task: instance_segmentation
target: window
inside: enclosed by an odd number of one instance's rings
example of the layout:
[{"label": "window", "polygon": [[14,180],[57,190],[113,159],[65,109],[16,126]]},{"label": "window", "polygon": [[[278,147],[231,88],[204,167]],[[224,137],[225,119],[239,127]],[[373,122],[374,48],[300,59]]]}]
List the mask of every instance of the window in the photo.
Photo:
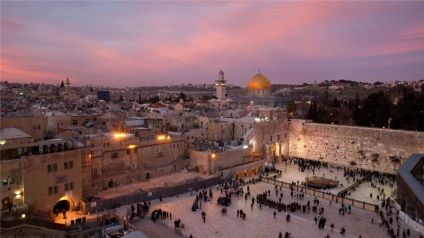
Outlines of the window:
[{"label": "window", "polygon": [[277,135],[277,139],[279,140],[280,139],[280,135]]},{"label": "window", "polygon": [[116,152],[112,153],[111,154],[111,158],[118,158],[118,153]]},{"label": "window", "polygon": [[69,182],[71,183],[65,183],[64,185],[65,191],[73,190],[73,182]]},{"label": "window", "polygon": [[73,124],[72,122],[73,125],[78,125],[78,121],[77,120],[73,120]]},{"label": "window", "polygon": [[36,129],[36,125],[33,125],[33,129]]},{"label": "window", "polygon": [[68,162],[69,168],[70,169],[74,168],[73,167],[73,161],[70,161]]},{"label": "window", "polygon": [[68,169],[68,162],[64,162],[64,169]]},{"label": "window", "polygon": [[127,155],[130,155],[131,153],[129,149],[127,149],[126,152]]},{"label": "window", "polygon": [[47,164],[48,173],[57,171],[57,164],[49,164],[48,166]]},{"label": "window", "polygon": [[40,129],[42,127],[39,125],[37,125],[37,129]]},{"label": "window", "polygon": [[138,149],[136,147],[134,150],[134,154],[137,154],[138,153]]},{"label": "window", "polygon": [[7,186],[8,184],[8,179],[2,179],[2,182],[3,186]]},{"label": "window", "polygon": [[58,192],[58,186],[56,185],[57,186],[49,187],[48,190],[48,194],[50,195],[59,193]]}]

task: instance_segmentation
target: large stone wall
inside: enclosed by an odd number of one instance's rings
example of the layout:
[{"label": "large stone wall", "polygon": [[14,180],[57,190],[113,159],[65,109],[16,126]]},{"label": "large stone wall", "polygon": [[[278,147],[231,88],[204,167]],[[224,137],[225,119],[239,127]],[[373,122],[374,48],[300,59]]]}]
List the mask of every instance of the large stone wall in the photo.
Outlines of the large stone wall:
[{"label": "large stone wall", "polygon": [[[391,173],[395,173],[402,163],[413,153],[424,153],[424,133],[420,132],[361,127],[344,126],[313,123],[309,121],[301,120],[292,120],[290,123],[289,144],[289,156],[329,162],[343,165],[376,170]],[[398,163],[394,162],[393,158],[394,156],[400,159]]]}]

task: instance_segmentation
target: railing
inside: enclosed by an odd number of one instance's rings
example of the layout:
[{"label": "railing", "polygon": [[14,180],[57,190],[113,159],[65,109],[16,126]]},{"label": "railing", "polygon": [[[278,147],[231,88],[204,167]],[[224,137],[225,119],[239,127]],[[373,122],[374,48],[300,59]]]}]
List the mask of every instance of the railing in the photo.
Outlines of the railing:
[{"label": "railing", "polygon": [[44,220],[39,218],[28,217],[24,217],[26,218],[22,218],[14,220],[1,220],[1,227],[2,229],[6,229],[22,225],[31,225],[45,228],[50,229],[65,231],[71,230],[69,226],[68,228],[65,224],[54,223],[53,221]]},{"label": "railing", "polygon": [[269,177],[263,177],[262,181],[267,183],[276,185],[289,189],[293,188],[294,191],[297,191],[306,193],[306,194],[334,201],[337,203],[343,203],[346,205],[350,205],[354,207],[365,209],[371,211],[375,211],[376,206],[373,204],[349,198],[342,197],[337,195],[313,189],[302,185],[298,185],[281,181],[279,181]]},{"label": "railing", "polygon": [[367,180],[370,176],[374,174],[375,173],[371,172],[369,173],[360,179],[359,179],[354,183],[341,191],[337,193],[338,196],[342,196],[352,190],[359,186],[363,181]]}]

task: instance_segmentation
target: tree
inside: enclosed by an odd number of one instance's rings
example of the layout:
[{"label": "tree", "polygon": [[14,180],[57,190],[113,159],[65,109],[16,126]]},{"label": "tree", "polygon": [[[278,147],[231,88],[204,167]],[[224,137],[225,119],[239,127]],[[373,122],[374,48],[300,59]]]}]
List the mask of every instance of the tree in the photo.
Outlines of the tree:
[{"label": "tree", "polygon": [[294,101],[295,100],[289,100],[287,104],[287,111],[288,113],[292,113],[296,111],[297,109],[297,107]]},{"label": "tree", "polygon": [[185,103],[186,101],[186,95],[182,92],[180,92],[180,95],[179,100],[183,99]]},{"label": "tree", "polygon": [[310,103],[309,108],[307,115],[307,119],[311,119],[314,120],[317,114],[317,110],[318,111],[316,99],[312,99],[314,100]]}]

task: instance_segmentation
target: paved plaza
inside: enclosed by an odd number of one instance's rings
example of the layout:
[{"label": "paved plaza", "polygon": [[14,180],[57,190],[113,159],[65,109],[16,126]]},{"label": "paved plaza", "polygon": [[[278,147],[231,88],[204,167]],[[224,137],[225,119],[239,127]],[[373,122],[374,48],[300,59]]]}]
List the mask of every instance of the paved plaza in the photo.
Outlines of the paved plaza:
[{"label": "paved plaza", "polygon": [[[270,199],[277,200],[274,185],[261,182],[254,184],[244,185],[244,191],[249,187],[252,195],[245,200],[244,196],[232,197],[232,203],[228,208],[228,215],[224,217],[221,213],[222,207],[216,203],[217,197],[221,196],[221,192],[214,187],[212,188],[214,199],[209,202],[203,202],[202,209],[193,213],[191,209],[195,196],[188,193],[166,198],[161,202],[157,200],[152,200],[149,217],[131,223],[150,237],[179,237],[171,232],[174,226],[173,220],[180,218],[185,226],[182,233],[186,237],[190,236],[206,238],[211,237],[278,237],[279,232],[290,232],[293,237],[323,237],[328,234],[332,237],[372,237],[388,237],[387,228],[379,226],[377,213],[353,207],[351,214],[339,215],[340,204],[330,204],[328,200],[320,199],[320,206],[324,207],[325,211],[323,215],[327,220],[325,230],[319,230],[313,219],[317,214],[312,212],[303,214],[299,211],[292,213],[290,223],[285,220],[287,212],[277,212],[276,218],[273,217],[274,210],[264,206],[261,209],[257,203],[251,209],[251,198],[257,194],[270,190],[271,194]],[[168,212],[172,213],[172,219],[160,220],[154,223],[149,218],[152,211],[159,208]],[[290,190],[282,189],[283,195],[283,203],[289,203],[295,201],[305,205],[309,199],[312,203],[313,197],[306,195],[303,201],[290,197]],[[131,206],[124,206],[117,209],[117,213],[122,216],[126,215]],[[237,216],[237,209],[241,209],[247,214],[247,219],[243,220]],[[339,232],[343,225],[346,229],[346,235],[342,236]],[[202,211],[206,211],[206,221],[204,224],[201,216]],[[399,220],[401,230],[407,227]],[[411,237],[419,237],[417,233],[412,232]],[[335,229],[331,231],[330,224],[334,223]],[[375,221],[371,224],[371,216]],[[393,225],[397,227],[396,220]],[[160,229],[164,232],[159,234]]]},{"label": "paved plaza", "polygon": [[[351,192],[351,194],[345,197],[350,198],[357,200],[374,204],[382,204],[377,199],[378,188],[385,190],[386,197],[390,196],[391,192],[397,188],[396,183],[394,183],[392,187],[387,184],[383,185],[379,183],[377,187],[372,187],[371,182],[367,181],[359,186],[356,190]],[[323,177],[339,181],[343,186],[340,185],[332,189],[320,190],[321,191],[329,192],[333,194],[336,194],[352,184],[353,183],[352,178],[349,182],[343,175],[343,169],[338,170],[333,168],[325,168],[321,167],[315,171],[315,176]],[[285,163],[281,163],[276,165],[276,169],[282,170],[283,172],[281,177],[277,178],[277,180],[290,183],[299,181],[299,183],[304,182],[306,176],[311,176],[313,175],[311,171],[302,172],[298,169],[298,165],[291,164],[287,165]],[[373,197],[370,199],[370,193],[373,193]],[[362,177],[357,177],[358,180]]]}]

